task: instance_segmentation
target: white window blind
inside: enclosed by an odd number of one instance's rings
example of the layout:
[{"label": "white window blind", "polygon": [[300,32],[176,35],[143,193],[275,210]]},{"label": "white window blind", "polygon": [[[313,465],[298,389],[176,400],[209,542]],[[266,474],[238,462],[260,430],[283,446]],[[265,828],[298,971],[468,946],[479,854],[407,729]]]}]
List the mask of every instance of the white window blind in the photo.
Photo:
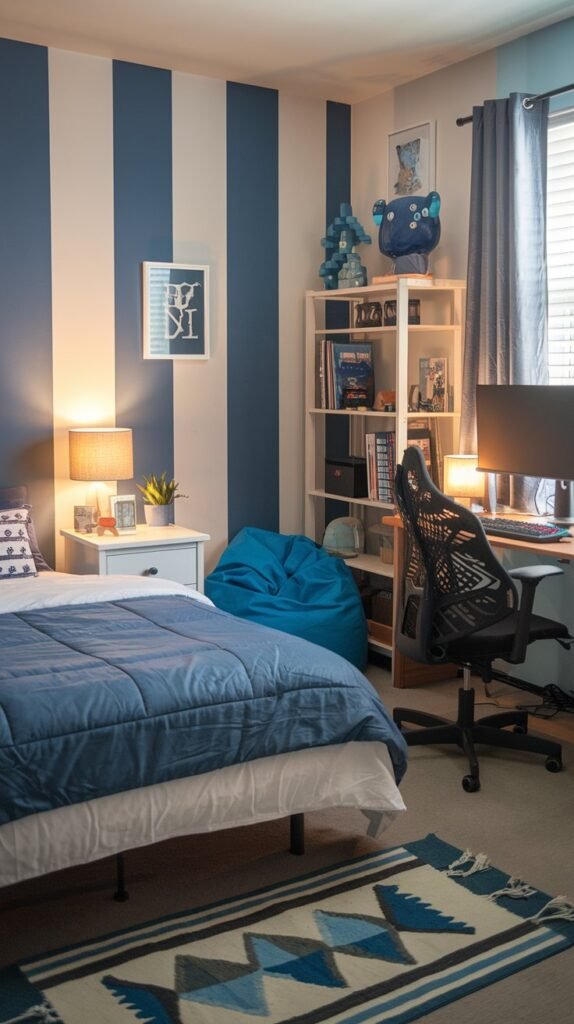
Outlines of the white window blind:
[{"label": "white window blind", "polygon": [[548,137],[547,247],[548,271],[548,314],[549,384],[574,384],[574,109],[551,116],[549,120]]}]

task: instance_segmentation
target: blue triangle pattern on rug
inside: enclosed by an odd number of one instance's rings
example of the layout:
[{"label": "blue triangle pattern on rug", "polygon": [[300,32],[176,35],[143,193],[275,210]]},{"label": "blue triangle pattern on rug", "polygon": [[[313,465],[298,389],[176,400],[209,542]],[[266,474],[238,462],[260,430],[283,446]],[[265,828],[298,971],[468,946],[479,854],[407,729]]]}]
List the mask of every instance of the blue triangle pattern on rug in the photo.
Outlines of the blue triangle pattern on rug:
[{"label": "blue triangle pattern on rug", "polygon": [[289,952],[283,948],[278,947],[276,943],[269,939],[260,935],[249,935],[252,948],[257,961],[263,969],[268,969],[285,964],[289,959],[298,960],[298,954]]},{"label": "blue triangle pattern on rug", "polygon": [[285,936],[263,936],[259,934],[245,934],[244,939],[250,960],[251,956],[267,974],[286,976],[303,983],[331,987],[345,987],[345,982],[338,970],[331,951],[320,942],[312,939],[303,939]]},{"label": "blue triangle pattern on rug", "polygon": [[307,955],[267,969],[267,973],[286,975],[299,982],[327,987],[347,987],[346,983],[336,968],[331,953],[323,950],[318,950]]},{"label": "blue triangle pattern on rug", "polygon": [[414,895],[407,892],[402,892],[397,885],[382,885],[375,885],[374,890],[383,914],[399,930],[427,932],[452,932],[466,934],[475,934],[476,929],[467,923],[455,920],[452,916],[444,914]]},{"label": "blue triangle pattern on rug", "polygon": [[118,1000],[120,1004],[133,1011],[135,1018],[147,1024],[182,1024],[177,995],[173,990],[152,985],[144,985],[116,978],[110,974],[102,978],[102,983]]},{"label": "blue triangle pattern on rug", "polygon": [[[251,893],[130,929],[29,961],[17,971],[0,972],[0,1024],[10,1021],[59,1020],[63,1024],[130,1024],[177,1024],[200,1020],[205,1024],[231,1024],[238,1020],[280,1020],[285,1024],[300,1024],[306,1019],[341,1024],[405,1024],[574,945],[574,909],[564,898],[554,899],[531,888],[533,899],[521,899],[516,912],[505,881],[512,877],[493,868],[483,872],[480,895],[462,880],[448,878],[447,867],[463,852],[432,836],[417,844],[368,855]],[[66,1007],[61,1018],[49,999],[53,992]],[[215,951],[219,958],[199,955]]]},{"label": "blue triangle pattern on rug", "polygon": [[415,963],[414,959],[406,949],[395,929],[385,921],[366,916],[339,914],[318,910],[314,912],[314,918],[326,942],[338,952],[384,960],[395,963]]},{"label": "blue triangle pattern on rug", "polygon": [[219,984],[215,983],[205,988],[179,992],[179,997],[188,1001],[223,1008],[257,1016],[269,1016],[269,1011],[263,987],[263,970],[250,970],[244,974]]}]

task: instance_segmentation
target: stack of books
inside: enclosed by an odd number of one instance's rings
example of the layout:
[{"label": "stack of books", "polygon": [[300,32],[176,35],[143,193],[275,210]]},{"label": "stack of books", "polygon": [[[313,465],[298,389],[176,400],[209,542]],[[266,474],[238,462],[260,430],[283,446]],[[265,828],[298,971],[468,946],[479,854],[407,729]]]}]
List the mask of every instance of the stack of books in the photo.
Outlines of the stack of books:
[{"label": "stack of books", "polygon": [[394,481],[396,469],[396,444],[394,431],[380,431],[365,434],[366,452],[368,497],[372,500],[386,502],[393,504],[395,500],[395,490]]},{"label": "stack of books", "polygon": [[333,341],[326,338],[319,340],[317,352],[318,407],[323,409],[372,408],[374,399],[374,384],[372,343],[354,343]]},{"label": "stack of books", "polygon": [[[395,431],[379,431],[365,434],[365,445],[367,472],[367,486],[369,499],[394,504],[396,500],[394,484],[397,460]],[[422,450],[429,473],[436,483],[438,476],[437,463],[431,428],[423,422],[416,421],[409,427],[407,444],[419,446]]]}]

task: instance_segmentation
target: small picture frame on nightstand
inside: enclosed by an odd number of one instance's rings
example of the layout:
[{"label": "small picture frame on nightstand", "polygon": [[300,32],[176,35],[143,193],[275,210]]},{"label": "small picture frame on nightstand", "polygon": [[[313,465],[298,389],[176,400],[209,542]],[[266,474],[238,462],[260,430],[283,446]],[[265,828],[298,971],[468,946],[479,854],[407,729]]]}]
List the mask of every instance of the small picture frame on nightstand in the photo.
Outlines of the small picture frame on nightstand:
[{"label": "small picture frame on nightstand", "polygon": [[95,529],[97,517],[97,511],[95,506],[87,505],[74,505],[74,531],[85,534],[91,534]]},{"label": "small picture frame on nightstand", "polygon": [[136,532],[136,499],[135,495],[116,495],[110,497],[111,513],[116,521],[116,527],[119,533],[131,533]]}]

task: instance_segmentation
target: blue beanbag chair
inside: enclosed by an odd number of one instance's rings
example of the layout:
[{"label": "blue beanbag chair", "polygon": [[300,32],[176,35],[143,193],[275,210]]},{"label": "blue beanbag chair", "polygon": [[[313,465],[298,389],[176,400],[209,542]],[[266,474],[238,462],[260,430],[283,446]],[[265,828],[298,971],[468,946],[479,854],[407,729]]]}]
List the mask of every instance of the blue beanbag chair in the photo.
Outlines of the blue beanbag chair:
[{"label": "blue beanbag chair", "polygon": [[205,592],[217,607],[236,615],[300,637],[340,654],[357,667],[363,670],[367,661],[367,625],[359,593],[350,569],[342,559],[331,555],[307,537],[300,535],[283,535],[257,528],[248,527],[241,530],[229,544],[215,569],[205,580]]}]

